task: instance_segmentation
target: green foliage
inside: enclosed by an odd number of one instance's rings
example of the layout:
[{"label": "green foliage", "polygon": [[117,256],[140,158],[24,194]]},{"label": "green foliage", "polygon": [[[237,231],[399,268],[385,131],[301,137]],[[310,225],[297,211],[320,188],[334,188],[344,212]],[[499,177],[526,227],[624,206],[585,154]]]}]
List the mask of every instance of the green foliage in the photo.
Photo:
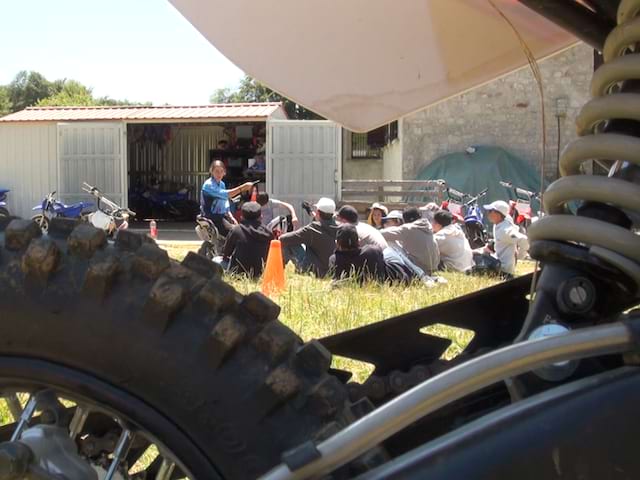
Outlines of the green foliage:
[{"label": "green foliage", "polygon": [[282,102],[289,119],[321,119],[324,118],[298,104],[275,92],[249,76],[246,75],[241,81],[239,87],[235,90],[228,88],[217,89],[209,100],[213,103],[244,103],[267,102]]},{"label": "green foliage", "polygon": [[64,80],[59,91],[53,95],[52,95],[41,100],[36,104],[39,106],[85,106],[96,105],[95,99],[93,98],[91,89],[74,80]]},{"label": "green foliage", "polygon": [[126,99],[122,100],[113,99],[107,96],[102,96],[104,97],[99,97],[95,99],[95,105],[106,106],[151,106],[153,102],[137,102],[131,101]]},{"label": "green foliage", "polygon": [[0,117],[12,112],[19,111],[31,106],[112,106],[135,105],[151,105],[151,102],[142,103],[113,99],[107,96],[99,97],[93,97],[92,89],[75,80],[63,79],[52,81],[47,80],[42,74],[32,71],[20,71],[12,82],[5,86],[0,85]]},{"label": "green foliage", "polygon": [[11,106],[12,106],[7,86],[0,86],[0,117],[6,115],[11,112]]},{"label": "green foliage", "polygon": [[60,89],[62,85],[58,82],[50,82],[41,73],[30,71],[21,71],[7,87],[11,104],[11,111],[18,111],[34,105],[46,98],[56,94]]}]

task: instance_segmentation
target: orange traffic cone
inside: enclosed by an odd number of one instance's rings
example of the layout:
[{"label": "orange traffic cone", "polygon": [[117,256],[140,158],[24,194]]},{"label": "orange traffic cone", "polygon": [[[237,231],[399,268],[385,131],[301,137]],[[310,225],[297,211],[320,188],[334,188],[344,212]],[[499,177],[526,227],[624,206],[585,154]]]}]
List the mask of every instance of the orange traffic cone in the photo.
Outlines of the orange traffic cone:
[{"label": "orange traffic cone", "polygon": [[285,288],[285,283],[284,264],[281,244],[280,240],[272,240],[271,242],[263,275],[262,284],[262,293],[268,296],[274,293],[281,293]]},{"label": "orange traffic cone", "polygon": [[257,188],[254,186],[252,190],[252,193],[250,199],[251,202],[256,202],[257,200]]}]

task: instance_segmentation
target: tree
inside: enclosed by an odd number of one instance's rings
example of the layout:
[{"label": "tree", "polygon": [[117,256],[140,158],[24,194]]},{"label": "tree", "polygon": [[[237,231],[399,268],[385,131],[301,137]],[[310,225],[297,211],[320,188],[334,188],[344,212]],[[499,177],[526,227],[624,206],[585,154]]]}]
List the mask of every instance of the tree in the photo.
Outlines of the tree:
[{"label": "tree", "polygon": [[89,106],[98,104],[94,98],[93,98],[91,89],[74,80],[65,80],[61,82],[60,90],[55,94],[40,100],[37,104],[39,106]]},{"label": "tree", "polygon": [[130,101],[126,99],[122,100],[113,99],[107,96],[103,96],[95,99],[96,105],[105,106],[151,106],[153,102],[136,102]]},{"label": "tree", "polygon": [[56,94],[60,90],[61,86],[60,82],[49,82],[44,76],[37,72],[20,71],[16,76],[12,82],[7,86],[9,97],[11,104],[11,111],[15,112],[37,104],[39,101]]},{"label": "tree", "polygon": [[113,99],[107,96],[93,97],[92,89],[75,80],[63,79],[48,81],[44,76],[37,72],[20,71],[10,84],[5,86],[0,85],[0,115],[21,110],[34,105],[43,106],[104,106],[145,105],[151,105],[150,101],[144,103]]},{"label": "tree", "polygon": [[12,111],[11,107],[11,103],[7,86],[0,86],[0,117],[4,116],[8,114]]},{"label": "tree", "polygon": [[289,118],[294,119],[322,119],[324,118],[287,98],[280,95],[247,75],[240,81],[239,87],[235,90],[224,88],[216,90],[209,100],[213,103],[243,103],[266,102],[282,102],[285,110]]}]

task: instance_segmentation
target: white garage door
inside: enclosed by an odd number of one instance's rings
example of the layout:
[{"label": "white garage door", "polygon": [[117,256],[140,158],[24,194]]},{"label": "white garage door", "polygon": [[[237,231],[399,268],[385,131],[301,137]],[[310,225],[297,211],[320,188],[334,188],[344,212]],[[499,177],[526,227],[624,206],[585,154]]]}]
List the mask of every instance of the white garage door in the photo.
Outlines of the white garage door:
[{"label": "white garage door", "polygon": [[272,197],[292,204],[302,220],[301,202],[304,200],[314,202],[321,197],[327,197],[337,200],[340,192],[341,164],[341,128],[335,123],[328,121],[273,120],[268,122],[267,157],[267,190]]},{"label": "white garage door", "polygon": [[124,207],[127,202],[127,177],[125,150],[126,140],[125,134],[126,126],[122,123],[71,123],[58,125],[59,198],[68,203],[93,199],[82,190],[82,183],[86,182],[98,188],[105,196]]}]

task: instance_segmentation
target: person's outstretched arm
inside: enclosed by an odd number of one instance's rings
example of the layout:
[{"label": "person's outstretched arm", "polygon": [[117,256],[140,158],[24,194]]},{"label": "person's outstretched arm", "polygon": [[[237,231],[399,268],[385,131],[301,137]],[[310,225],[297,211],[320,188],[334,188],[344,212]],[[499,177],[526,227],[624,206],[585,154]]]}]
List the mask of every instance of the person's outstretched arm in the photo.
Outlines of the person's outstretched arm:
[{"label": "person's outstretched arm", "polygon": [[272,202],[276,205],[282,206],[283,208],[287,209],[292,218],[292,221],[293,227],[297,229],[299,225],[299,223],[296,212],[294,208],[291,204],[278,200],[272,199]]},{"label": "person's outstretched arm", "polygon": [[244,191],[248,191],[252,189],[253,187],[253,183],[251,182],[247,182],[243,184],[234,188],[225,190],[225,191],[229,198],[235,197],[236,196]]}]

